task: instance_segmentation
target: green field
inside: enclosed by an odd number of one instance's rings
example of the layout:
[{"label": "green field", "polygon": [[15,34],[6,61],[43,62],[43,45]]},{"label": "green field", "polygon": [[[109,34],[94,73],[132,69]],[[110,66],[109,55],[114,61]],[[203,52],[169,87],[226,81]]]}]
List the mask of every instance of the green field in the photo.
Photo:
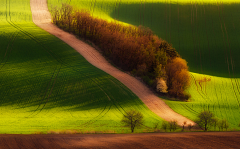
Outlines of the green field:
[{"label": "green field", "polygon": [[[169,100],[165,100],[170,107],[177,112],[193,120],[196,119],[196,115],[201,111],[207,109],[213,112],[220,119],[228,119],[231,128],[236,128],[240,121],[240,75],[240,61],[239,57],[240,53],[240,44],[239,40],[240,36],[240,19],[239,15],[240,1],[235,0],[231,1],[222,0],[216,1],[194,0],[136,0],[132,1],[122,0],[70,0],[48,0],[49,6],[59,6],[63,3],[67,3],[81,9],[87,9],[95,16],[112,21],[115,19],[121,22],[138,26],[140,25],[148,27],[153,30],[155,34],[173,44],[173,45],[183,58],[187,60],[190,68],[192,79],[192,84],[188,91],[192,96],[191,102],[178,102]],[[212,81],[204,82],[200,82],[205,77]]]},{"label": "green field", "polygon": [[89,131],[106,132],[115,132],[119,133],[130,132],[129,128],[122,127],[120,121],[125,111],[131,109],[135,109],[140,111],[144,114],[145,126],[136,132],[142,132],[148,129],[161,119],[147,108],[140,99],[121,83],[117,80],[104,72],[96,68],[86,61],[82,56],[69,46],[63,42],[39,28],[32,22],[29,0],[8,0],[4,1],[0,1],[0,92],[0,133],[4,133],[27,134],[37,132],[41,132],[71,130],[75,130],[85,132]]}]

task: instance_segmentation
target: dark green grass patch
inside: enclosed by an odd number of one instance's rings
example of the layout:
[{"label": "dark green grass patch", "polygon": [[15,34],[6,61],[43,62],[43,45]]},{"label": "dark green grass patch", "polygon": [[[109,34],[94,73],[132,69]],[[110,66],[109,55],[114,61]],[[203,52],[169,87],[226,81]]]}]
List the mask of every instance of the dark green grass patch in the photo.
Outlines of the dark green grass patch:
[{"label": "dark green grass patch", "polygon": [[[183,58],[187,60],[190,68],[190,71],[205,74],[224,77],[240,77],[240,61],[238,57],[240,44],[239,43],[239,36],[240,30],[238,26],[240,25],[238,14],[239,13],[240,4],[229,5],[225,4],[213,5],[200,5],[196,4],[188,5],[157,3],[135,4],[123,4],[120,5],[118,12],[118,20],[135,25],[142,25],[150,28],[160,37],[172,43]],[[115,14],[113,11],[110,15],[114,18]]]},{"label": "dark green grass patch", "polygon": [[63,0],[60,2],[53,0],[49,0],[49,5],[60,5],[61,2],[70,4],[81,8],[88,9],[92,14],[102,18],[108,19],[112,18],[120,21],[138,26],[140,25],[148,27],[158,36],[172,44],[183,58],[187,60],[191,72],[223,77],[234,78],[240,77],[240,61],[238,57],[239,53],[239,31],[240,22],[238,17],[240,4],[224,4],[219,2],[218,4],[200,4],[194,3],[188,4],[168,3],[144,1],[136,1],[132,2],[128,1],[104,1],[100,0],[94,1],[69,1]]}]

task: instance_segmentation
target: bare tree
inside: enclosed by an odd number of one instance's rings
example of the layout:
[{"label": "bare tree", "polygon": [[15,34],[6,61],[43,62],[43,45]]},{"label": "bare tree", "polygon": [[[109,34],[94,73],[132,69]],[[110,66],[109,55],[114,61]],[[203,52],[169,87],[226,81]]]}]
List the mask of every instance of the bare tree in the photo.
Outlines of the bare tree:
[{"label": "bare tree", "polygon": [[196,123],[202,128],[204,128],[204,131],[207,131],[209,127],[213,125],[214,121],[214,114],[212,112],[208,111],[204,111],[198,114],[198,120],[197,118]]},{"label": "bare tree", "polygon": [[133,133],[135,128],[138,127],[140,127],[143,123],[143,114],[138,111],[134,110],[129,110],[131,111],[128,111],[124,114],[122,119],[121,122],[126,126],[131,128],[131,132]]}]

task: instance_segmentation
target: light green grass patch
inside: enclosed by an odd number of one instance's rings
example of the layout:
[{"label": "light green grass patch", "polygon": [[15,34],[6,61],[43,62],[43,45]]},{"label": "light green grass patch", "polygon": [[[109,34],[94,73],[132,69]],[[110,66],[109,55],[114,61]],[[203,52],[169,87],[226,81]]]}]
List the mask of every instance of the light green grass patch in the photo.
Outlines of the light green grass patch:
[{"label": "light green grass patch", "polygon": [[166,100],[165,101],[173,110],[191,119],[195,120],[200,112],[204,110],[208,110],[214,113],[218,119],[226,119],[230,124],[230,128],[237,128],[240,121],[240,85],[240,79],[234,79],[224,78],[206,75],[199,74],[195,73],[191,73],[191,86],[188,90],[192,97],[190,102],[181,102]]}]

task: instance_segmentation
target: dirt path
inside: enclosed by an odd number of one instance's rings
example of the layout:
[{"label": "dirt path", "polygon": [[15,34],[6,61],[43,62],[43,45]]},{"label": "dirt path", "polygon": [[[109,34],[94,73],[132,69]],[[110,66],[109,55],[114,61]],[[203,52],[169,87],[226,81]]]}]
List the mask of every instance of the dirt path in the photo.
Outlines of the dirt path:
[{"label": "dirt path", "polygon": [[93,65],[111,75],[120,81],[131,90],[145,103],[147,107],[159,116],[164,119],[168,121],[177,120],[178,124],[182,125],[185,120],[187,124],[191,124],[195,125],[196,124],[192,121],[175,112],[168,106],[142,83],[133,77],[121,71],[110,65],[100,53],[96,50],[90,46],[83,42],[79,40],[74,36],[68,33],[61,30],[51,23],[51,16],[48,10],[47,4],[47,0],[30,0],[33,21],[36,25],[59,38],[68,44],[77,51],[89,62]]},{"label": "dirt path", "polygon": [[132,149],[163,148],[175,148],[179,149],[184,148],[212,148],[210,149],[219,148],[240,148],[240,132],[197,132],[199,133],[194,132],[192,133],[162,133],[140,134],[70,134],[72,135],[67,134],[51,135],[53,134],[45,135],[0,135],[0,149],[6,149],[33,148],[38,149],[49,148],[54,149],[65,148],[69,149],[78,148],[92,148],[97,149],[110,148],[119,149],[123,148]]}]

